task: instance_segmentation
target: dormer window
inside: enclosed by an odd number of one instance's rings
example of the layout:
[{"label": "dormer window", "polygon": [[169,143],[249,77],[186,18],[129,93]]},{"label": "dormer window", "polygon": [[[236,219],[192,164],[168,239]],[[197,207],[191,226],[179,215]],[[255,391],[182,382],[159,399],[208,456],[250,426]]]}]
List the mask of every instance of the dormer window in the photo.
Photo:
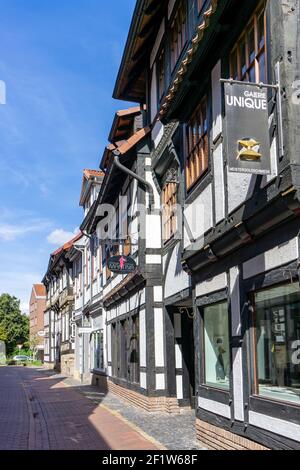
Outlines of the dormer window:
[{"label": "dormer window", "polygon": [[187,40],[187,22],[186,1],[182,0],[179,5],[172,23],[170,32],[171,42],[171,69],[173,70],[175,67]]}]

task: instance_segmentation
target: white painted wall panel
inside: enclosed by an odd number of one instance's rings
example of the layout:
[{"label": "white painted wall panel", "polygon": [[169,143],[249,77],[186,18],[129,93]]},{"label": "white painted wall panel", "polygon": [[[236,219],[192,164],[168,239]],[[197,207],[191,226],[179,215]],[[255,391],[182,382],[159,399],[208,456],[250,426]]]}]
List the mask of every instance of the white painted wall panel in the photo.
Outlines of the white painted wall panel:
[{"label": "white painted wall panel", "polygon": [[256,176],[254,175],[239,173],[229,172],[227,167],[228,192],[228,210],[230,214],[232,212],[246,200],[252,196],[256,179]]},{"label": "white painted wall panel", "polygon": [[146,389],[147,389],[147,374],[144,372],[140,372],[140,384],[141,388]]},{"label": "white painted wall panel", "polygon": [[163,374],[156,374],[156,390],[164,390],[165,388],[165,375]]},{"label": "white painted wall panel", "polygon": [[234,267],[229,270],[230,285],[231,307],[231,311],[232,323],[231,327],[233,336],[241,336],[241,324],[240,301],[240,291],[239,287],[240,275],[238,267]]},{"label": "white painted wall panel", "polygon": [[[212,215],[213,211],[212,198],[212,183],[195,199],[195,201],[187,206],[184,211],[185,217],[191,231],[195,240],[203,236],[206,231],[213,227],[213,219]],[[186,229],[184,231],[184,247],[191,245]]]},{"label": "white painted wall panel", "polygon": [[218,135],[222,132],[222,90],[220,81],[221,75],[221,60],[216,65],[212,71],[212,102],[213,124],[213,140],[215,140]]},{"label": "white painted wall panel", "polygon": [[160,120],[155,122],[152,132],[152,139],[154,143],[154,147],[157,148],[164,134],[164,127]]},{"label": "white painted wall panel", "polygon": [[234,405],[234,411],[235,419],[239,421],[244,421],[244,408],[243,385],[243,372],[242,351],[242,347],[237,349],[233,349],[233,383]]},{"label": "white painted wall panel", "polygon": [[155,335],[154,333],[155,351],[155,363],[156,367],[164,367],[165,363],[164,356],[164,338],[163,315],[163,310],[160,308],[155,308],[154,311],[154,329]]},{"label": "white painted wall panel", "polygon": [[223,145],[221,143],[213,153],[213,158],[214,180],[215,204],[215,215],[217,223],[224,219],[226,214],[225,213],[225,195],[224,172],[223,146]]},{"label": "white painted wall panel", "polygon": [[297,259],[299,255],[298,244],[297,237],[288,242],[277,246],[274,248],[266,252],[251,259],[243,264],[243,275],[244,279],[249,278],[261,273],[274,269],[279,266],[286,264],[293,261]]},{"label": "white painted wall panel", "polygon": [[178,400],[183,399],[183,377],[178,375],[177,377],[176,375],[176,392],[177,398]]},{"label": "white painted wall panel", "polygon": [[163,298],[163,291],[162,286],[154,286],[153,290],[154,294],[154,302],[162,302]]},{"label": "white painted wall panel", "polygon": [[151,121],[153,121],[157,113],[157,88],[156,66],[156,63],[155,62],[152,70],[151,85],[151,99],[150,103],[151,107]]},{"label": "white painted wall panel", "polygon": [[159,214],[157,215],[147,215],[146,218],[146,248],[160,249],[161,247],[161,218]]},{"label": "white painted wall panel", "polygon": [[196,285],[196,297],[204,296],[204,295],[219,291],[227,287],[227,278],[226,273],[223,273],[210,279]]},{"label": "white painted wall panel", "polygon": [[169,264],[168,269],[166,276],[164,297],[168,298],[177,293],[190,287],[190,278],[186,272],[182,269],[181,258],[180,245],[177,245],[173,250]]},{"label": "white painted wall panel", "polygon": [[300,425],[288,422],[280,419],[267,416],[256,412],[250,411],[249,414],[249,423],[260,428],[277,434],[286,437],[295,441],[300,442]]},{"label": "white painted wall panel", "polygon": [[146,355],[146,325],[145,310],[141,310],[139,315],[140,327],[140,336],[139,340],[140,350],[140,365],[141,367],[145,367],[147,366]]},{"label": "white painted wall panel", "polygon": [[198,402],[198,406],[201,408],[221,416],[225,417],[229,419],[231,418],[230,407],[226,405],[207,399],[200,397],[199,396]]}]

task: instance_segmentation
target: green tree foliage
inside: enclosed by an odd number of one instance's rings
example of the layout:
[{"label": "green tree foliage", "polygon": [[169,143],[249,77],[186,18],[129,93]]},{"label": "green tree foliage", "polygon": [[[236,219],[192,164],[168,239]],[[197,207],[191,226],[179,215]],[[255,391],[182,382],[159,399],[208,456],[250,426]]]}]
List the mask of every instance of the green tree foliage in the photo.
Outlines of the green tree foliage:
[{"label": "green tree foliage", "polygon": [[2,341],[6,342],[7,340],[7,335],[5,330],[3,326],[1,324],[0,327],[0,341]]},{"label": "green tree foliage", "polygon": [[2,329],[6,336],[5,343],[6,341],[7,353],[9,355],[14,351],[18,344],[28,344],[29,340],[29,318],[21,313],[20,306],[20,301],[15,297],[13,297],[8,294],[2,294],[0,297],[0,334]]}]

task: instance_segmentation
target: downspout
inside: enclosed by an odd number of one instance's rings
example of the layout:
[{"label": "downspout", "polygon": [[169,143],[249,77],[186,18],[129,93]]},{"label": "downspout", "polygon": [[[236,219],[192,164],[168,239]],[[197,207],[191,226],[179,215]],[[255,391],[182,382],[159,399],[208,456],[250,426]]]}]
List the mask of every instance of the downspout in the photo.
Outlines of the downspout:
[{"label": "downspout", "polygon": [[143,178],[139,176],[120,163],[119,157],[120,153],[116,150],[114,152],[113,150],[114,160],[114,165],[123,172],[127,174],[131,177],[135,179],[139,182],[146,187],[149,195],[149,205],[150,211],[154,204],[154,193],[152,185],[147,181]]}]

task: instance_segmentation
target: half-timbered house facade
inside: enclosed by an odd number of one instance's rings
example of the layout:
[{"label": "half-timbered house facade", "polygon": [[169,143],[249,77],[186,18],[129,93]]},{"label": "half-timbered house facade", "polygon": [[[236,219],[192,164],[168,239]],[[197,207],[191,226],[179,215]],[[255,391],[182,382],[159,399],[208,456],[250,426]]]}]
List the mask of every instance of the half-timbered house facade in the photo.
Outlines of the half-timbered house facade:
[{"label": "half-timbered house facade", "polygon": [[[142,161],[162,205],[160,242],[150,247],[139,245],[137,254],[143,276],[144,260],[155,258],[154,270],[163,283],[143,283],[140,298],[140,343],[145,345],[145,350],[140,349],[140,387],[150,387],[164,397],[177,400],[178,406],[195,406],[198,438],[209,447],[220,449],[300,449],[300,373],[299,346],[300,335],[299,242],[300,213],[299,144],[300,109],[297,88],[299,77],[299,30],[300,8],[298,1],[176,0],[162,1],[138,0],[136,6],[114,92],[114,98],[140,103],[145,109],[142,125],[150,129],[141,142],[146,151]],[[268,84],[268,100],[270,147],[270,176],[230,171],[226,145],[227,132],[222,79],[243,82]],[[129,296],[126,282],[114,278],[104,288],[104,303],[108,311],[109,337],[122,348],[118,335],[128,329],[124,297]],[[110,375],[118,377],[117,383],[128,380],[128,363],[117,372],[109,352]],[[136,150],[136,172],[140,172],[138,143]],[[106,176],[107,183],[112,174],[110,162]]]}]

